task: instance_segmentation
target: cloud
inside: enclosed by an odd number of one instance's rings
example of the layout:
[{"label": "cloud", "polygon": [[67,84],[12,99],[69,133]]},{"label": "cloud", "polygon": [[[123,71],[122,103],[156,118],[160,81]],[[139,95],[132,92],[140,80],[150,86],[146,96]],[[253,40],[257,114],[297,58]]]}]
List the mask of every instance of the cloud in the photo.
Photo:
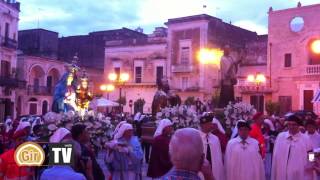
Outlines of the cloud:
[{"label": "cloud", "polygon": [[[230,21],[239,26],[260,33],[265,33],[267,28],[267,12],[270,6],[275,10],[296,7],[298,0],[242,0],[240,4],[238,0],[104,0],[96,1],[74,0],[21,0],[20,29],[36,28],[38,18],[40,22],[40,27],[56,31],[65,36],[69,35],[86,34],[93,31],[105,30],[126,27],[134,29],[139,26],[145,29],[147,33],[151,33],[154,27],[160,26],[164,26],[164,24],[169,18],[173,18],[205,13],[220,18],[226,22]],[[308,5],[320,2],[319,0],[300,0],[303,5]],[[206,4],[206,8],[202,7]]]}]

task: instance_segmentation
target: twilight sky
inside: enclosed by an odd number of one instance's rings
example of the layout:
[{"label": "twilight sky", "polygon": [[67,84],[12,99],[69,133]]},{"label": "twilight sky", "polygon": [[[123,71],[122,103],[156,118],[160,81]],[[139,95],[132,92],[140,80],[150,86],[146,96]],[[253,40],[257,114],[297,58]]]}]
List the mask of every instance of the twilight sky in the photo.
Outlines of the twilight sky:
[{"label": "twilight sky", "polygon": [[[231,22],[235,25],[257,32],[259,34],[267,34],[267,12],[270,6],[275,10],[296,7],[298,0],[95,0],[35,0],[17,0],[21,3],[20,24],[20,30],[25,29],[37,28],[39,23],[38,27],[58,32],[60,36],[65,36],[87,34],[93,31],[107,30],[125,27],[134,29],[139,26],[143,28],[145,33],[151,33],[156,26],[163,26],[167,19],[205,13],[220,18],[226,22]],[[319,0],[300,0],[303,6],[319,3]],[[206,8],[202,7],[206,4]]]}]

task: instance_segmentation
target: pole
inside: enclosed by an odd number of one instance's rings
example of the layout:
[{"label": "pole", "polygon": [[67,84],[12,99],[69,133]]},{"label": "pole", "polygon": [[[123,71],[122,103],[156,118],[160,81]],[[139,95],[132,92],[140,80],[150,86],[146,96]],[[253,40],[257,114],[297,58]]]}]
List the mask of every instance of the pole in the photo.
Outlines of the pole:
[{"label": "pole", "polygon": [[122,113],[122,104],[121,100],[122,90],[121,86],[119,86],[119,100],[120,110]]},{"label": "pole", "polygon": [[107,92],[107,98],[109,101],[109,92]]}]

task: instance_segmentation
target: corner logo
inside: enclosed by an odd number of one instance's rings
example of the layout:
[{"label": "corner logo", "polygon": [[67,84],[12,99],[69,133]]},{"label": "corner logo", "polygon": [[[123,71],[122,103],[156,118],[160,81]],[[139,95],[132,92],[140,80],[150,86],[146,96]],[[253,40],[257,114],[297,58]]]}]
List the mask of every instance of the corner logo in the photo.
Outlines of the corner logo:
[{"label": "corner logo", "polygon": [[41,166],[43,163],[45,159],[45,154],[42,148],[42,147],[35,143],[31,142],[26,142],[22,144],[18,146],[19,147],[15,150],[14,159],[18,166]]}]

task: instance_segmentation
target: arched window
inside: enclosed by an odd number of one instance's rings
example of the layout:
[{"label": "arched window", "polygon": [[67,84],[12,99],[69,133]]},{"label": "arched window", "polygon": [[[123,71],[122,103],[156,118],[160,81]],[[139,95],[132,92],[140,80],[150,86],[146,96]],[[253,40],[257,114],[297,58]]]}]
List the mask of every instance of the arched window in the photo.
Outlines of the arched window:
[{"label": "arched window", "polygon": [[43,101],[42,106],[42,115],[45,115],[47,113],[48,109],[48,102],[47,101]]}]

